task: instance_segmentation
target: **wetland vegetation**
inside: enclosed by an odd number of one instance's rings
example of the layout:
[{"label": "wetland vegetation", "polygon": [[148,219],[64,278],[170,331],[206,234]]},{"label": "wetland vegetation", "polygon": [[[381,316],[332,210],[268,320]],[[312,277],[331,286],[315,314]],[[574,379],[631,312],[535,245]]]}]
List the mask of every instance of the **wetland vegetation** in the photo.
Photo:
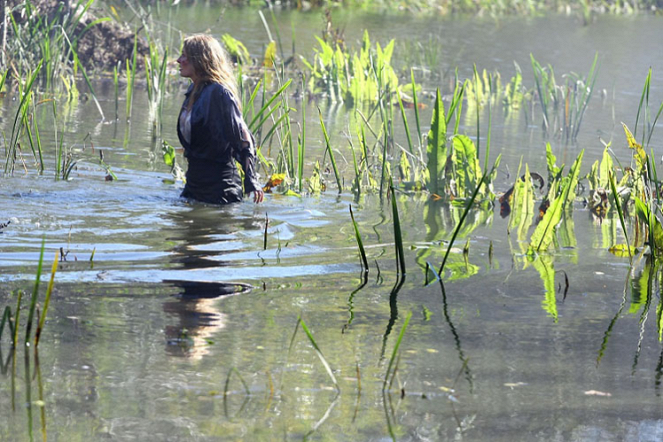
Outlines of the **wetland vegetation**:
[{"label": "wetland vegetation", "polygon": [[[660,393],[663,370],[663,265],[661,154],[663,95],[657,79],[663,66],[652,54],[661,35],[657,1],[566,4],[559,2],[413,2],[395,7],[387,2],[295,2],[264,9],[252,4],[135,2],[97,4],[90,2],[7,2],[0,76],[3,173],[0,182],[0,307],[4,307],[0,332],[0,408],[9,419],[0,428],[3,440],[128,438],[186,440],[378,440],[653,439],[662,432]],[[237,64],[245,117],[259,144],[260,172],[270,195],[264,205],[207,206],[179,200],[185,166],[173,128],[186,85],[174,65],[184,35],[208,31],[221,40]],[[56,255],[49,273],[42,265]]]}]

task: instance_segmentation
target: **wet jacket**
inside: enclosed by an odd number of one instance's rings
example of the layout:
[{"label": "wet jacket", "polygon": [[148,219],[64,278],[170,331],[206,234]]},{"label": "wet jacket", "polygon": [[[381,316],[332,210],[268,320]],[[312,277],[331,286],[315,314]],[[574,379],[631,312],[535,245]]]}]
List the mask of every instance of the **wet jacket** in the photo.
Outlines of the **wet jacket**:
[{"label": "wet jacket", "polygon": [[[255,167],[256,153],[255,142],[243,118],[235,99],[229,91],[221,84],[210,82],[202,90],[192,107],[190,120],[191,128],[190,143],[185,140],[182,134],[178,117],[177,132],[184,150],[184,154],[188,161],[188,169],[186,175],[186,184],[181,196],[209,203],[223,204],[241,201],[243,194],[240,176],[235,161],[239,162],[244,172],[244,190],[248,193],[260,188]],[[187,91],[182,110],[186,109],[193,90],[192,84]],[[249,147],[242,147],[247,142]]]}]

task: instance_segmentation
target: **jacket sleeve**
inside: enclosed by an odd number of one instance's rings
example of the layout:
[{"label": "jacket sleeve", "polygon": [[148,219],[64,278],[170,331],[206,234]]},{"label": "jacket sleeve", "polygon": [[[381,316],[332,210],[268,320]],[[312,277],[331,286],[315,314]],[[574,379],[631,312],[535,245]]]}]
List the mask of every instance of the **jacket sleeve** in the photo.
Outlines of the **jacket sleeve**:
[{"label": "jacket sleeve", "polygon": [[247,125],[235,100],[228,92],[227,95],[227,104],[228,116],[229,132],[231,143],[233,157],[239,162],[244,172],[244,187],[246,194],[262,188],[259,181],[259,176],[256,170],[256,164],[257,156],[256,152],[255,139],[249,130]]}]

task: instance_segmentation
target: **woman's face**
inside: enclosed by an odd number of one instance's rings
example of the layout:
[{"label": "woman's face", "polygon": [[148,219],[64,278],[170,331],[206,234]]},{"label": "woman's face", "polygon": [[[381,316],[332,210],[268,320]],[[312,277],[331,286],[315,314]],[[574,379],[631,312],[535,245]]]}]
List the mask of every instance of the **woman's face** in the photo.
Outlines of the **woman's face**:
[{"label": "woman's face", "polygon": [[190,78],[195,81],[196,74],[192,63],[189,61],[185,52],[183,52],[177,60],[180,66],[180,75],[186,78]]}]

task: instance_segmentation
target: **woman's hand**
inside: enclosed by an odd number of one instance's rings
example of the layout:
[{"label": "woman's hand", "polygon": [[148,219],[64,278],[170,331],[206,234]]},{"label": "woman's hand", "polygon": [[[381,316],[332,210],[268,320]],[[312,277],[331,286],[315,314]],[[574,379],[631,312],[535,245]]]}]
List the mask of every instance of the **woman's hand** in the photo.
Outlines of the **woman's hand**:
[{"label": "woman's hand", "polygon": [[264,191],[261,189],[257,189],[253,192],[254,196],[253,197],[254,203],[258,204],[264,201]]}]

